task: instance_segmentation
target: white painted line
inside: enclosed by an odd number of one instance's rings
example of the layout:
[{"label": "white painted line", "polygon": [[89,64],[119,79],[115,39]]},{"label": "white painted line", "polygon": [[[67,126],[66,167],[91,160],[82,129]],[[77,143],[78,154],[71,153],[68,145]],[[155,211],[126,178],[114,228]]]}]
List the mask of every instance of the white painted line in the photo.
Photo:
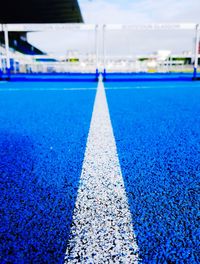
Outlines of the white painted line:
[{"label": "white painted line", "polygon": [[65,92],[67,90],[72,90],[73,92],[73,90],[77,91],[81,90],[79,91],[85,90],[83,91],[87,90],[85,91],[90,90],[96,90],[96,88],[64,88]]},{"label": "white painted line", "polygon": [[127,86],[121,87],[106,87],[105,90],[136,90],[145,89],[149,90],[154,89],[159,89],[159,90],[163,89],[174,88],[178,88],[183,86],[183,84],[179,85],[181,86],[167,86],[169,85],[163,86],[157,86],[159,87],[153,86],[135,86],[131,87],[133,86],[125,87]]},{"label": "white painted line", "polygon": [[126,195],[117,152],[116,145],[111,124],[107,102],[104,87],[102,81],[100,80],[97,91],[87,144],[78,193],[73,217],[73,221],[71,229],[71,234],[66,252],[65,263],[81,263],[85,264],[94,263],[138,263],[138,248],[134,234],[132,223],[131,215]]},{"label": "white painted line", "polygon": [[27,92],[32,91],[83,91],[92,90],[96,90],[96,88],[59,88],[61,89],[57,88],[23,88],[25,89],[21,88],[0,88],[0,92],[11,91],[13,92],[14,91],[29,91]]}]

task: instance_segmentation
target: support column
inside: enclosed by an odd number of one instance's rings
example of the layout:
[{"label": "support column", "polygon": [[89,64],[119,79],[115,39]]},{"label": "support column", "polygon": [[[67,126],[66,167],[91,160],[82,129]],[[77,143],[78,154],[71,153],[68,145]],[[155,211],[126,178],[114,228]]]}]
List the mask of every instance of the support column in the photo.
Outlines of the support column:
[{"label": "support column", "polygon": [[106,42],[105,35],[106,31],[105,33],[106,27],[106,25],[103,25],[103,80],[105,80],[106,76]]},{"label": "support column", "polygon": [[194,61],[194,66],[193,79],[195,80],[197,77],[198,64],[199,50],[199,24],[196,25],[195,34],[195,52],[194,56],[195,54]]},{"label": "support column", "polygon": [[2,58],[2,54],[0,52],[0,80],[1,80],[3,72]]},{"label": "support column", "polygon": [[4,24],[3,26],[4,34],[5,43],[6,55],[6,70],[9,77],[10,74],[10,58],[9,43],[9,36],[8,32],[7,25]]},{"label": "support column", "polygon": [[[0,51],[0,80],[1,80],[3,72],[3,68],[2,59],[2,55]],[[0,31],[3,32],[3,27],[4,26],[0,25]]]},{"label": "support column", "polygon": [[99,54],[98,39],[98,25],[96,25],[95,28],[95,52],[96,66],[96,78],[98,81],[99,73]]}]

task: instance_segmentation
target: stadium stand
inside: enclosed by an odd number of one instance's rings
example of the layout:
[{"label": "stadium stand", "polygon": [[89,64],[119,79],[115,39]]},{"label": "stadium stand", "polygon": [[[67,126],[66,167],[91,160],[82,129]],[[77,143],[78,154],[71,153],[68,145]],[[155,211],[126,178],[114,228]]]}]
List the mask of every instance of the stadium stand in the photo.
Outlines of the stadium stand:
[{"label": "stadium stand", "polygon": [[[0,24],[4,24],[31,23],[76,23],[83,22],[82,16],[80,10],[77,0],[32,0],[28,1],[24,0],[17,1],[13,0],[9,0],[4,2],[3,8],[0,9]],[[9,46],[15,50],[21,53],[31,55],[43,55],[46,54],[33,46],[27,41],[26,32],[9,32]],[[0,46],[4,45],[4,33],[0,31]]]}]

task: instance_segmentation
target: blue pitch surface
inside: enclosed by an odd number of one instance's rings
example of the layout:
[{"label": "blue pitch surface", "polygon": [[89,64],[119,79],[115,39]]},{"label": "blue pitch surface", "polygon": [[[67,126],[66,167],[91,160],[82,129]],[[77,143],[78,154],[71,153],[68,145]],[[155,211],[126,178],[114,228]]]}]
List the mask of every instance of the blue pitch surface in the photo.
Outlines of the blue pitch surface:
[{"label": "blue pitch surface", "polygon": [[135,232],[140,253],[141,263],[176,263],[195,264],[200,263],[200,168],[200,82],[142,82],[126,83],[106,83],[106,91],[116,143],[132,217]]},{"label": "blue pitch surface", "polygon": [[[90,123],[97,84],[93,83],[30,83],[14,83],[0,82],[0,176],[0,200],[1,206],[0,229],[1,236],[0,241],[0,263],[63,263],[63,259],[66,248],[78,186]],[[62,90],[67,88],[72,90]]]}]

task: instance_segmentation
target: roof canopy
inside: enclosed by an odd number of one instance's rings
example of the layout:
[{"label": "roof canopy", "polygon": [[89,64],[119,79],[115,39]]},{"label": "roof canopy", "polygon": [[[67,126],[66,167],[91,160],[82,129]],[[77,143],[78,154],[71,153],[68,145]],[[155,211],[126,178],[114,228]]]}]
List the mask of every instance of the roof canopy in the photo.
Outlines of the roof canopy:
[{"label": "roof canopy", "polygon": [[82,16],[80,10],[77,0],[6,0],[3,5],[0,9],[0,23],[41,23],[74,23],[83,22]]}]

